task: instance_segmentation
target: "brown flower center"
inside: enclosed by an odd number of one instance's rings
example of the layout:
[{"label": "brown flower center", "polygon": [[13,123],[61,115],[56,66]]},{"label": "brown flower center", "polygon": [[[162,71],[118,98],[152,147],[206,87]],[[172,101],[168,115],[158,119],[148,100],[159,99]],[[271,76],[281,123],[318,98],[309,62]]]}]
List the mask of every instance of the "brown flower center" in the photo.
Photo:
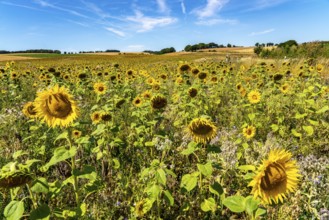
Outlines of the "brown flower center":
[{"label": "brown flower center", "polygon": [[70,102],[66,96],[60,93],[58,93],[56,94],[50,95],[46,101],[46,106],[48,114],[54,117],[59,118],[66,118],[72,111],[72,107]]},{"label": "brown flower center", "polygon": [[263,190],[272,190],[277,188],[280,187],[287,182],[287,176],[285,170],[285,169],[281,164],[277,163],[273,163],[267,167],[265,171],[265,175],[261,178],[261,185],[260,185]]}]

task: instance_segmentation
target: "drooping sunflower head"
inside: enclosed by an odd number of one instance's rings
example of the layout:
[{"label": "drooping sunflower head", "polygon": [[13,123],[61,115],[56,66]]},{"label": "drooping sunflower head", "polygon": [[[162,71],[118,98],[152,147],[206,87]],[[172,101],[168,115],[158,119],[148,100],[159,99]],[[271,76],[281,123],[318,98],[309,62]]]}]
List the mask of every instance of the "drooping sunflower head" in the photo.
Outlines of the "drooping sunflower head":
[{"label": "drooping sunflower head", "polygon": [[256,133],[256,128],[254,126],[250,125],[246,126],[248,127],[243,128],[243,136],[248,139],[250,139],[254,137]]},{"label": "drooping sunflower head", "polygon": [[262,165],[259,166],[257,173],[249,184],[249,186],[253,187],[251,192],[254,196],[260,198],[264,204],[269,204],[283,202],[283,199],[286,198],[286,194],[295,191],[297,187],[299,180],[300,175],[299,170],[296,164],[296,161],[291,159],[292,156],[291,153],[285,150],[272,150],[269,154],[268,159],[263,161]]},{"label": "drooping sunflower head", "polygon": [[77,105],[73,99],[71,94],[69,94],[65,87],[60,87],[56,84],[55,86],[47,90],[37,93],[37,96],[34,102],[35,104],[35,108],[37,112],[37,116],[47,123],[49,127],[54,127],[58,126],[62,127],[66,127],[70,124],[77,118],[79,111]]},{"label": "drooping sunflower head", "polygon": [[260,102],[261,98],[261,95],[258,91],[255,90],[251,91],[248,95],[248,99],[250,103],[255,104],[259,102]]},{"label": "drooping sunflower head", "polygon": [[151,105],[152,109],[159,110],[165,107],[166,107],[167,103],[167,101],[166,97],[165,97],[161,95],[154,95],[156,96],[152,97],[151,101]]},{"label": "drooping sunflower head", "polygon": [[106,112],[103,112],[101,115],[101,120],[105,122],[110,121],[112,119],[112,115]]},{"label": "drooping sunflower head", "polygon": [[209,120],[204,118],[196,118],[191,121],[188,126],[187,129],[188,134],[192,137],[195,142],[205,144],[216,136],[217,131],[217,127]]},{"label": "drooping sunflower head", "polygon": [[193,68],[191,71],[194,76],[199,75],[197,74],[201,71],[197,68]]},{"label": "drooping sunflower head", "polygon": [[178,68],[179,73],[185,73],[190,72],[192,68],[191,67],[190,65],[186,64],[181,64]]},{"label": "drooping sunflower head", "polygon": [[16,163],[12,162],[10,162],[1,168],[0,173],[0,188],[4,188],[8,189],[17,187],[22,186],[31,181],[32,179],[31,175],[28,170],[19,168],[16,167]]},{"label": "drooping sunflower head", "polygon": [[124,99],[119,100],[116,104],[116,108],[121,108],[121,106],[127,101]]},{"label": "drooping sunflower head", "polygon": [[190,89],[189,87],[188,93],[191,98],[193,98],[197,96],[198,92],[199,91],[195,88],[191,87]]},{"label": "drooping sunflower head", "polygon": [[22,111],[24,115],[30,118],[36,118],[37,116],[37,112],[35,108],[35,106],[33,102],[28,102],[23,106],[23,110]]},{"label": "drooping sunflower head", "polygon": [[95,93],[101,95],[106,93],[107,87],[104,83],[100,82],[98,82],[93,85],[93,86]]}]

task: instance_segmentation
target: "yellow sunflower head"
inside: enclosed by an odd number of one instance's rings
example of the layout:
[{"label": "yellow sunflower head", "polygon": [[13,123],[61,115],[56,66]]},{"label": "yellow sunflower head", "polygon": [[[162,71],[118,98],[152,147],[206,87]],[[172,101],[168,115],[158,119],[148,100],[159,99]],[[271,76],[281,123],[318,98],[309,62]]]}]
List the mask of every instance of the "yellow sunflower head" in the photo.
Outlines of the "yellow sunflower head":
[{"label": "yellow sunflower head", "polygon": [[248,127],[243,128],[243,136],[247,138],[248,139],[250,139],[254,137],[256,133],[256,128],[254,126],[250,125],[246,126]]},{"label": "yellow sunflower head", "polygon": [[239,92],[242,97],[246,97],[245,96],[247,92],[245,88],[243,86],[239,91]]},{"label": "yellow sunflower head", "polygon": [[97,124],[103,119],[101,118],[102,112],[98,111],[97,111],[95,112],[93,112],[90,116],[93,124]]},{"label": "yellow sunflower head", "polygon": [[152,93],[148,90],[147,90],[143,92],[141,96],[145,99],[150,99],[152,97]]},{"label": "yellow sunflower head", "polygon": [[321,73],[323,71],[324,67],[322,64],[317,64],[316,67],[317,72]]},{"label": "yellow sunflower head", "polygon": [[64,87],[60,87],[56,84],[55,86],[45,91],[39,92],[34,102],[35,104],[35,108],[37,112],[37,116],[47,123],[49,127],[54,127],[58,126],[62,127],[66,127],[70,124],[77,118],[79,111],[77,106],[75,102],[72,97]]},{"label": "yellow sunflower head", "polygon": [[250,103],[255,104],[259,102],[260,102],[261,98],[261,95],[258,91],[254,90],[248,93],[248,99]]},{"label": "yellow sunflower head", "polygon": [[195,118],[197,119],[193,119],[189,124],[187,128],[187,131],[191,137],[192,137],[195,142],[205,144],[216,136],[217,131],[217,127],[209,120],[204,118]]},{"label": "yellow sunflower head", "polygon": [[166,107],[167,103],[167,101],[166,97],[165,97],[161,95],[154,95],[156,96],[152,97],[151,101],[151,105],[152,109],[158,110],[163,108]]},{"label": "yellow sunflower head", "polygon": [[24,115],[30,118],[36,118],[37,116],[37,112],[35,108],[35,106],[33,102],[27,102],[24,106],[22,111]]},{"label": "yellow sunflower head", "polygon": [[143,102],[141,98],[137,96],[132,102],[134,106],[139,107],[141,106]]},{"label": "yellow sunflower head", "polygon": [[264,204],[269,204],[283,202],[283,199],[286,198],[286,194],[292,192],[296,190],[300,175],[299,170],[296,164],[296,160],[291,160],[292,154],[285,150],[272,150],[269,154],[268,159],[263,161],[261,165],[258,168],[257,173],[249,184],[249,186],[253,187],[251,193],[256,197],[260,197]]},{"label": "yellow sunflower head", "polygon": [[289,92],[290,87],[289,84],[285,83],[286,84],[281,85],[281,87],[279,88],[281,92],[285,94]]},{"label": "yellow sunflower head", "polygon": [[106,93],[107,87],[104,83],[100,82],[98,82],[93,85],[93,86],[95,93],[101,95]]},{"label": "yellow sunflower head", "polygon": [[72,136],[75,140],[76,139],[80,137],[81,137],[82,132],[78,130],[73,130],[72,132]]}]

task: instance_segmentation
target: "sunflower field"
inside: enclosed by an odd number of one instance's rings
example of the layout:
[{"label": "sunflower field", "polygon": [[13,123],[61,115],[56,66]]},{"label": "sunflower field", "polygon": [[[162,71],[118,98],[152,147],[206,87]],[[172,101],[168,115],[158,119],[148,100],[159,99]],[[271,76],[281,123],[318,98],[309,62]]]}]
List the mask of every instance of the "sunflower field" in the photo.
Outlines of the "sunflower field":
[{"label": "sunflower field", "polygon": [[187,56],[121,55],[114,56],[82,55],[0,63],[0,219],[16,220],[25,219],[163,219],[323,219],[329,218],[329,63],[316,59],[281,60],[236,60],[228,62],[215,56],[199,59]]}]

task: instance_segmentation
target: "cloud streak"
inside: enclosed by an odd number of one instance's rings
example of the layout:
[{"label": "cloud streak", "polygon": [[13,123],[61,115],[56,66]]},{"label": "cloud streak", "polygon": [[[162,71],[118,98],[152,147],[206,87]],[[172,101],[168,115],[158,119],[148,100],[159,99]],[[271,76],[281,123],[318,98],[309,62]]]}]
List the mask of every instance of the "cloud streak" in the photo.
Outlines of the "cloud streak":
[{"label": "cloud streak", "polygon": [[183,14],[186,14],[186,8],[183,0],[181,2],[181,9]]},{"label": "cloud streak", "polygon": [[54,5],[43,0],[34,0],[35,3],[38,4],[43,7],[46,7],[54,9],[61,11],[63,11],[73,15],[85,18],[89,18],[89,17],[82,14],[74,10],[72,10],[61,7]]},{"label": "cloud streak", "polygon": [[125,37],[126,36],[124,32],[118,30],[110,27],[106,27],[105,29],[121,37]]},{"label": "cloud streak", "polygon": [[250,36],[254,36],[267,34],[275,31],[276,30],[272,28],[272,29],[265,30],[260,32],[253,32],[248,35]]},{"label": "cloud streak", "polygon": [[165,12],[165,13],[169,12],[169,9],[166,3],[166,0],[156,0],[156,1],[158,5],[159,11],[161,12]]},{"label": "cloud streak", "polygon": [[238,23],[238,21],[237,20],[229,19],[217,19],[213,18],[215,19],[200,20],[195,23],[195,24],[205,26],[211,26],[221,24],[227,24],[234,25]]},{"label": "cloud streak", "polygon": [[207,0],[207,5],[202,8],[200,8],[193,10],[193,13],[196,14],[199,19],[203,19],[205,18],[212,17],[220,10],[230,1],[228,0]]},{"label": "cloud streak", "polygon": [[135,11],[135,16],[130,16],[126,17],[126,20],[129,21],[133,22],[137,24],[137,32],[146,32],[151,30],[157,27],[161,27],[169,25],[174,23],[178,20],[176,18],[170,17],[154,17],[144,16],[144,14],[139,11]]}]

